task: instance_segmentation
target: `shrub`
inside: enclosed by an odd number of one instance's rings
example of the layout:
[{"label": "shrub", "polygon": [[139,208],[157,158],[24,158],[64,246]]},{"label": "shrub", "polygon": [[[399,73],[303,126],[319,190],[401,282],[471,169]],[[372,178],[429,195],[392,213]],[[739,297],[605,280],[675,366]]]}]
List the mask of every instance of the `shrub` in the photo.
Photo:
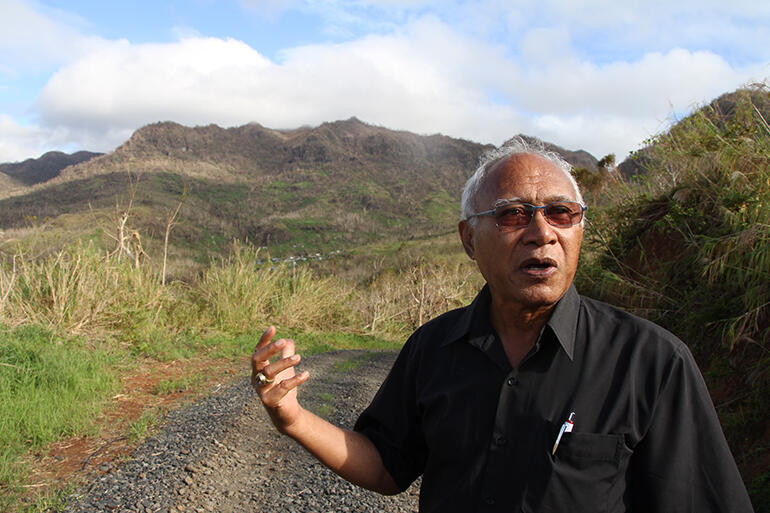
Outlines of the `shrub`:
[{"label": "shrub", "polygon": [[638,183],[616,185],[608,195],[608,205],[593,213],[586,236],[587,252],[577,278],[580,291],[624,307],[665,326],[689,344],[715,396],[717,409],[736,458],[743,467],[759,456],[767,459],[765,399],[770,395],[770,129],[757,104],[768,105],[766,85],[734,94],[728,113],[720,109],[720,102],[703,108],[653,140],[651,146],[645,150],[646,178]]}]

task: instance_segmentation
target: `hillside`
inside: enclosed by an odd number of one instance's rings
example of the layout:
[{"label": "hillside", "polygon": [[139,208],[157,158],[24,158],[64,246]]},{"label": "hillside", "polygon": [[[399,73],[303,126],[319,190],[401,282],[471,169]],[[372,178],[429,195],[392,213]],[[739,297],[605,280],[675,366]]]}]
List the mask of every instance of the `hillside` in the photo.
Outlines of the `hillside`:
[{"label": "hillside", "polygon": [[[87,161],[102,154],[84,151],[68,154],[57,151],[50,151],[36,159],[31,158],[19,163],[10,163],[0,164],[0,180],[5,175],[24,185],[32,185],[45,182],[59,175],[61,171],[66,167]],[[4,183],[0,181],[0,198],[5,190]]]},{"label": "hillside", "polygon": [[[182,207],[172,242],[199,256],[216,253],[234,239],[247,240],[279,252],[298,246],[310,250],[345,247],[382,239],[420,237],[455,230],[461,189],[486,146],[474,142],[437,135],[426,136],[369,125],[353,118],[309,128],[279,131],[252,124],[226,129],[213,125],[191,128],[168,122],[152,124],[139,130],[116,151],[67,168],[46,183],[33,186],[26,194],[0,200],[0,230],[17,230],[34,225],[42,230],[75,229],[73,222],[92,231],[96,219],[111,216],[128,205],[132,181],[137,181],[133,206],[134,228],[143,235],[157,240],[163,232],[169,214],[181,200]],[[568,159],[588,155],[563,151]]]},{"label": "hillside", "polygon": [[24,189],[26,186],[22,183],[16,179],[15,179],[10,176],[0,172],[0,197],[6,197]]},{"label": "hillside", "polygon": [[[575,168],[583,168],[588,170],[591,172],[597,172],[598,170],[597,159],[592,155],[584,150],[571,151],[551,143],[546,142],[542,145],[548,150],[560,155]],[[518,135],[529,142],[534,142],[538,139],[522,134]]]},{"label": "hillside", "polygon": [[[723,94],[705,106],[700,108],[677,123],[670,130],[671,134],[675,136],[696,117],[700,116],[702,112],[706,112],[709,119],[721,128],[727,120],[732,120],[737,114],[737,108],[743,97],[748,96],[757,112],[766,120],[770,120],[770,97],[765,89],[761,87],[750,87],[743,89]],[[624,177],[629,178],[646,174],[649,169],[657,166],[660,160],[654,156],[654,149],[652,145],[648,145],[634,153],[618,165],[618,169]]]},{"label": "hillside", "polygon": [[645,180],[612,183],[607,195],[612,201],[594,210],[585,242],[584,260],[576,279],[579,291],[630,310],[669,329],[687,343],[702,370],[733,452],[744,476],[757,511],[770,511],[770,434],[767,411],[770,394],[770,186],[770,126],[764,113],[770,103],[770,91],[765,85],[725,95],[698,110],[652,140],[645,153]]}]

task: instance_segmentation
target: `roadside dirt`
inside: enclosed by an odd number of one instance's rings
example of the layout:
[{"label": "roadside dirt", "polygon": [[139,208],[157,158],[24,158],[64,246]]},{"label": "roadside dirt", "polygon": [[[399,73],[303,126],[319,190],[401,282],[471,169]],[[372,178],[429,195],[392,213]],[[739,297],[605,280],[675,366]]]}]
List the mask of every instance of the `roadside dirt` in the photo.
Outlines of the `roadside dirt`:
[{"label": "roadside dirt", "polygon": [[[142,442],[143,436],[131,437],[131,426],[145,414],[152,419],[145,434],[150,434],[159,428],[165,414],[207,394],[213,393],[248,368],[248,360],[236,361],[229,359],[200,359],[189,361],[158,362],[153,360],[143,361],[134,369],[120,377],[121,384],[119,392],[110,398],[92,433],[84,436],[67,437],[46,447],[29,454],[24,462],[30,470],[23,488],[27,491],[20,497],[21,505],[36,503],[38,497],[54,494],[56,490],[76,486],[111,469],[130,456],[131,452]],[[163,393],[158,390],[162,383],[174,380],[181,381],[186,379],[193,383],[186,389]]]},{"label": "roadside dirt", "polygon": [[[146,513],[191,511],[242,512],[417,512],[419,483],[396,497],[385,497],[358,488],[335,476],[290,439],[277,434],[248,382],[248,360],[237,361],[202,361],[147,365],[124,377],[122,389],[98,423],[101,429],[98,435],[74,438],[57,443],[31,457],[32,476],[26,503],[34,503],[35,495],[68,486],[75,493],[68,497],[64,512],[125,511]],[[304,406],[338,425],[351,428],[361,410],[368,404],[396,358],[393,352],[337,351],[304,358],[300,369],[311,371],[311,379],[299,393]],[[152,436],[140,444],[125,435],[146,410],[169,411],[170,422],[157,427]],[[209,376],[191,391],[157,394],[159,383],[186,375]]]}]

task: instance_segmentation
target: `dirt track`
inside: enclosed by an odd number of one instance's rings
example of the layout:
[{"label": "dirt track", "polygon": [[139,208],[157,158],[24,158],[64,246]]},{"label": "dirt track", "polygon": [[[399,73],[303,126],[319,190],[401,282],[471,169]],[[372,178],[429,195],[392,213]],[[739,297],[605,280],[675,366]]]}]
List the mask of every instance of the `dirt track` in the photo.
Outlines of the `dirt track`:
[{"label": "dirt track", "polygon": [[[72,497],[67,511],[138,511],[143,512],[172,511],[261,512],[417,512],[418,490],[415,484],[409,491],[394,497],[384,497],[355,487],[340,479],[317,462],[293,441],[276,433],[245,375],[233,385],[210,397],[171,415],[162,433],[149,439],[134,451],[130,459],[103,476],[97,478]],[[341,351],[306,357],[300,368],[311,371],[311,378],[300,390],[300,399],[304,406],[341,426],[350,427],[376,391],[396,357],[394,353],[369,353],[358,351]]]}]

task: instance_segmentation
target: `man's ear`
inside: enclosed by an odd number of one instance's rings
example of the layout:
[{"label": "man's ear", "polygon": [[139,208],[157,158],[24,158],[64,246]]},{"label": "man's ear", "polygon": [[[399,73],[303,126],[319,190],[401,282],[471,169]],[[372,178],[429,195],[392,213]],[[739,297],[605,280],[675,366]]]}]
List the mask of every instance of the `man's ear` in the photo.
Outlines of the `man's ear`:
[{"label": "man's ear", "polygon": [[466,253],[472,260],[475,260],[475,250],[473,234],[473,228],[468,221],[460,221],[458,225],[458,229],[461,240]]}]

